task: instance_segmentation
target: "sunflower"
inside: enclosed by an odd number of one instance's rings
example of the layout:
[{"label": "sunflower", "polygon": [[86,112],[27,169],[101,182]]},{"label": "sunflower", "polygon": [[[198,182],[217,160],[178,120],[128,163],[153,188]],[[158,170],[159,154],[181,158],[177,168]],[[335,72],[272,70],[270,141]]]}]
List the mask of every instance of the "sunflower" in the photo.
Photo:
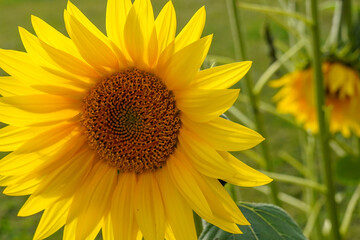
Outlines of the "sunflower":
[{"label": "sunflower", "polygon": [[[322,66],[324,77],[324,82],[326,94],[325,99],[326,106],[330,108],[330,131],[333,133],[340,132],[344,137],[349,137],[351,132],[355,133],[358,136],[360,136],[360,113],[359,109],[360,103],[360,76],[356,70],[339,62],[324,62]],[[274,96],[274,100],[277,101],[277,110],[281,113],[288,113],[294,115],[299,123],[303,123],[305,128],[315,133],[318,131],[314,91],[313,68],[307,68],[307,69],[295,71],[284,76],[280,79],[276,80],[270,84],[274,87],[281,87],[281,90]]]},{"label": "sunflower", "polygon": [[104,239],[135,239],[143,237],[147,240],[178,239],[188,240],[196,239],[192,210],[206,220],[231,233],[241,233],[237,225],[249,225],[247,221],[218,180],[222,179],[230,183],[248,187],[262,185],[272,181],[268,177],[242,163],[226,151],[239,151],[251,148],[264,140],[257,132],[219,117],[237,100],[239,89],[227,89],[244,76],[250,67],[251,62],[240,62],[199,71],[211,44],[212,35],[201,37],[205,21],[205,8],[200,8],[176,37],[176,19],[173,4],[169,0],[155,20],[150,0],[109,0],[107,5],[106,22],[107,37],[97,29],[79,9],[69,2],[64,14],[68,38],[37,17],[32,16],[32,23],[36,36],[21,27],[19,30],[26,52],[0,50],[0,67],[11,76],[0,77],[0,121],[9,125],[0,130],[0,151],[11,152],[0,161],[0,185],[7,186],[3,193],[14,196],[31,195],[19,212],[19,216],[26,216],[44,211],[33,239],[44,239],[64,226],[64,239],[94,239],[101,229]]}]

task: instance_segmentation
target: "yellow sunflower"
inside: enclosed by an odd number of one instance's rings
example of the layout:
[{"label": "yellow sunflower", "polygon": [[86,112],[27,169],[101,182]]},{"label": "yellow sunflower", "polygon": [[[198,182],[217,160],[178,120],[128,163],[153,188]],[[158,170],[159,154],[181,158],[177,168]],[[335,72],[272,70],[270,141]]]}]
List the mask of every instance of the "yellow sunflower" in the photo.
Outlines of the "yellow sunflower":
[{"label": "yellow sunflower", "polygon": [[97,29],[83,14],[79,9],[69,2],[64,14],[66,28],[70,38],[63,35],[37,17],[31,17],[36,36],[20,27],[20,33],[26,52],[0,50],[0,67],[11,76],[0,77],[0,120],[9,125],[0,130],[0,151],[13,152],[0,160],[0,184],[6,187],[4,193],[10,195],[31,195],[19,212],[20,217],[44,211],[33,239],[44,239],[64,226],[64,239],[94,239],[101,228],[104,239],[132,240],[143,236],[147,240],[177,239],[182,240],[196,239],[192,210],[206,220],[229,232],[241,233],[236,224],[245,225],[249,224],[217,179],[241,186],[258,186],[272,181],[268,177],[244,164],[227,152],[249,149],[264,140],[259,134],[245,127],[219,117],[234,103],[239,93],[239,89],[227,89],[243,77],[250,67],[251,62],[240,62],[199,71],[211,44],[212,35],[201,38],[205,20],[205,8],[200,8],[176,37],[176,19],[173,4],[169,0],[155,20],[150,0],[108,0],[106,22],[107,37]]},{"label": "yellow sunflower", "polygon": [[[326,104],[330,109],[330,130],[332,133],[341,132],[343,136],[348,137],[352,131],[360,137],[360,113],[359,109],[360,103],[360,78],[357,71],[339,62],[324,62],[322,66],[326,95]],[[305,128],[316,133],[318,129],[314,91],[313,71],[311,67],[307,69],[300,70],[287,74],[280,79],[276,80],[270,84],[274,87],[281,87],[281,90],[274,96],[274,100],[277,101],[277,110],[281,113],[288,113],[294,115],[299,123],[303,123]]]}]

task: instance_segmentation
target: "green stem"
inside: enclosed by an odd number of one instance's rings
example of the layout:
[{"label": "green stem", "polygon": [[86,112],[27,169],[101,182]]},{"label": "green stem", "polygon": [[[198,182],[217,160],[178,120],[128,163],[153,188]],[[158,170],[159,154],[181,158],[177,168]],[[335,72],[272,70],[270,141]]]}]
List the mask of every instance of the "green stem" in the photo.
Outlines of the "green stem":
[{"label": "green stem", "polygon": [[194,212],[193,211],[193,216],[196,230],[197,236],[198,237],[199,237],[203,230],[202,218]]},{"label": "green stem", "polygon": [[354,38],[352,34],[352,28],[353,30],[352,21],[352,11],[351,9],[352,5],[351,0],[342,0],[342,20],[346,30],[346,34],[349,40],[351,40]]},{"label": "green stem", "polygon": [[[239,11],[236,10],[236,0],[226,0],[232,31],[233,36],[234,40],[234,44],[236,53],[236,57],[239,61],[241,55],[243,59],[248,59],[245,44],[245,38],[243,33],[242,26],[239,22]],[[266,139],[266,133],[264,125],[264,120],[262,115],[259,110],[259,105],[257,96],[254,94],[253,85],[253,79],[251,73],[252,72],[248,72],[245,78],[246,86],[247,84],[248,93],[251,105],[252,111],[254,115],[256,128],[261,135]],[[269,150],[268,141],[264,141],[261,145],[262,151],[265,161],[265,169],[268,171],[273,171],[273,167],[271,159]],[[278,191],[277,184],[273,182],[270,184],[271,192],[271,198],[273,203],[280,206],[280,202],[278,198]]]},{"label": "green stem", "polygon": [[[315,156],[315,140],[314,136],[310,134],[306,134],[305,139],[306,137],[305,162],[307,171],[305,177],[309,180],[316,182],[319,180],[317,176],[318,172],[314,158]],[[312,210],[308,215],[308,223],[313,219],[312,225],[307,225],[307,229],[305,227],[304,234],[306,229],[309,231],[310,229],[312,232],[312,236],[311,234],[313,240],[317,240],[322,239],[320,220],[318,219],[318,215],[315,219]],[[307,203],[311,206],[316,210],[316,207],[319,202],[319,192],[315,189],[311,189],[307,188],[306,193]],[[319,207],[319,213],[320,211],[320,205]]]},{"label": "green stem", "polygon": [[359,200],[360,196],[360,185],[358,185],[349,202],[344,215],[341,226],[340,231],[344,237],[347,232],[347,231],[349,228],[353,214],[355,208]]},{"label": "green stem", "polygon": [[326,209],[332,225],[332,235],[334,240],[338,240],[341,239],[339,228],[339,224],[337,214],[337,205],[335,201],[335,188],[334,184],[332,168],[332,164],[330,156],[329,135],[329,131],[325,119],[325,113],[324,109],[325,105],[325,93],[324,88],[322,68],[320,48],[320,35],[318,17],[318,0],[311,0],[311,13],[313,24],[311,27],[312,37],[313,65],[314,71],[315,87],[316,105],[318,122],[319,128],[319,132],[318,137],[319,137],[321,153],[322,173],[327,187],[326,196]]},{"label": "green stem", "polygon": [[317,190],[317,191],[325,193],[327,191],[326,190],[325,186],[316,182],[305,178],[297,177],[290,175],[264,171],[263,173],[274,179],[278,181],[283,182],[294,184],[299,186],[303,186],[309,188]]},{"label": "green stem", "polygon": [[330,31],[329,38],[327,39],[326,46],[332,47],[337,45],[336,44],[340,38],[340,34],[343,10],[343,5],[342,0],[337,0],[335,3],[335,8],[332,20],[331,30]]}]

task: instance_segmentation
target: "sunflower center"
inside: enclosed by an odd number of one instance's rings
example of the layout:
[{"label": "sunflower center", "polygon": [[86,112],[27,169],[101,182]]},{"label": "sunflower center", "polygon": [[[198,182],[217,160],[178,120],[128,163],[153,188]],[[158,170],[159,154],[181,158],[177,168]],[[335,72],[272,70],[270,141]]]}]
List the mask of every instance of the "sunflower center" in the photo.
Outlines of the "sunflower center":
[{"label": "sunflower center", "polygon": [[164,83],[156,76],[148,72],[133,68],[131,68],[103,79],[94,86],[83,100],[83,111],[81,116],[81,120],[90,146],[96,151],[100,158],[112,166],[117,168],[121,172],[130,172],[141,173],[145,171],[153,171],[163,166],[168,158],[175,150],[178,139],[178,133],[181,126],[180,113],[175,104],[175,99],[173,93],[167,89]]}]

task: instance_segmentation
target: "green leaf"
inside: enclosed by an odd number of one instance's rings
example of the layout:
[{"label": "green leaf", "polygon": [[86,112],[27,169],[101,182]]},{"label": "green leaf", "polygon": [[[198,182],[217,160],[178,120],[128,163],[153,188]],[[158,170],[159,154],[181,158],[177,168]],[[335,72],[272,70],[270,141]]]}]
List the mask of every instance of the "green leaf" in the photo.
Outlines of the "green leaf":
[{"label": "green leaf", "polygon": [[199,239],[200,240],[304,240],[306,239],[300,228],[285,211],[275,205],[267,204],[260,204],[242,203],[238,205],[240,209],[251,224],[250,226],[239,226],[243,234],[234,234],[226,232],[213,225],[207,224]]},{"label": "green leaf", "polygon": [[358,156],[351,155],[347,155],[337,159],[335,169],[336,176],[339,181],[346,184],[358,184],[360,181],[360,174],[359,176],[360,168],[360,157]]}]

